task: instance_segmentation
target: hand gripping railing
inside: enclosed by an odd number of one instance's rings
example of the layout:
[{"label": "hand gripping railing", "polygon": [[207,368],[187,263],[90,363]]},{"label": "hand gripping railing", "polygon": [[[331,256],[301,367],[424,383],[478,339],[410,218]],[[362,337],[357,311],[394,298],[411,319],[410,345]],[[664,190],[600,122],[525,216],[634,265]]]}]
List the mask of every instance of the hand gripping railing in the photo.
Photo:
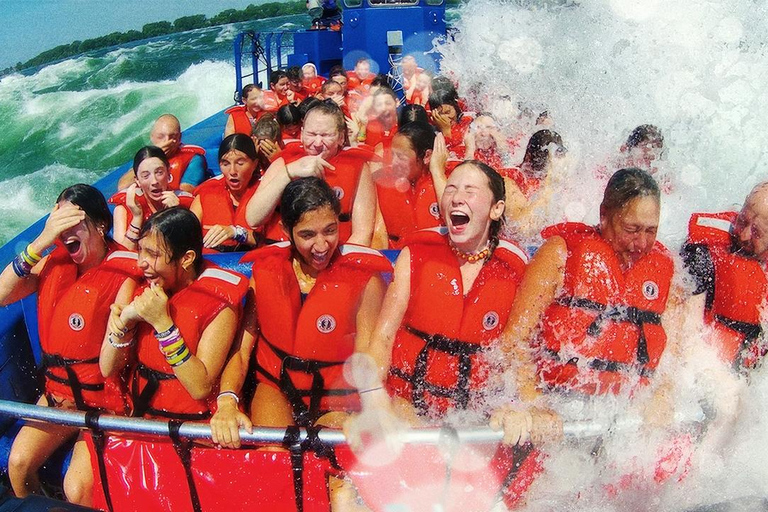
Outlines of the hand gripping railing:
[{"label": "hand gripping railing", "polygon": [[[86,413],[81,411],[65,410],[5,400],[0,400],[0,415],[23,419],[29,421],[41,421],[80,428],[86,428]],[[168,436],[168,422],[164,421],[108,415],[101,415],[98,419],[98,429],[104,431],[164,436]],[[566,421],[563,426],[564,437],[576,439],[595,437],[606,434],[610,431],[636,429],[641,423],[639,417],[614,421],[597,421],[593,420]],[[246,444],[279,444],[283,442],[286,432],[284,428],[254,427],[252,434],[240,429],[241,443]],[[455,435],[461,443],[499,443],[504,435],[487,427],[476,428],[456,429]],[[413,428],[404,433],[402,440],[408,443],[421,444],[439,444],[443,442],[446,428]],[[188,439],[203,440],[211,440],[210,426],[206,423],[184,422],[179,429],[179,436]],[[342,430],[329,428],[320,430],[318,436],[320,441],[329,445],[337,445],[347,443]],[[306,429],[301,429],[298,441],[303,443],[307,438]]]}]

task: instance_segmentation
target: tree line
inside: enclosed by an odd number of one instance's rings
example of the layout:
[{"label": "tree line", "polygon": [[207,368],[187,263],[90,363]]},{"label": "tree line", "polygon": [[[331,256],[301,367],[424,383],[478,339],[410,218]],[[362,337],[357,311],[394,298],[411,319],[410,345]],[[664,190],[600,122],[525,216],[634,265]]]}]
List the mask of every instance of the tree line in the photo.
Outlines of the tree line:
[{"label": "tree line", "polygon": [[13,66],[0,71],[0,76],[16,71],[53,62],[91,51],[150,38],[197,29],[251,20],[306,13],[306,4],[305,0],[282,2],[271,2],[259,5],[252,4],[241,10],[233,9],[227,9],[209,18],[202,14],[180,17],[173,22],[163,21],[145,24],[141,31],[135,30],[130,30],[126,32],[115,32],[95,38],[60,45],[45,51],[25,62],[19,62]]}]

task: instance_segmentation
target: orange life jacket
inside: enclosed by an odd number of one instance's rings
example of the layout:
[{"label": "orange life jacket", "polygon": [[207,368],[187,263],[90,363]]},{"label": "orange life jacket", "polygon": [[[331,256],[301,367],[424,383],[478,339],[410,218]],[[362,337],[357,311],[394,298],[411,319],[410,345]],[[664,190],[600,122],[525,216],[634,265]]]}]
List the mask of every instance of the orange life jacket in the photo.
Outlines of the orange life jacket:
[{"label": "orange life jacket", "polygon": [[[225,110],[225,113],[231,115],[233,120],[235,133],[239,133],[251,136],[254,126],[247,114],[246,105],[236,105]],[[258,114],[254,120],[255,123],[266,111],[259,111]]]},{"label": "orange life jacket", "polygon": [[287,97],[280,97],[275,91],[269,90],[262,90],[263,98],[264,110],[267,112],[276,112],[281,107],[289,103],[288,102]]},{"label": "orange life jacket", "polygon": [[189,164],[194,157],[199,155],[205,159],[205,150],[198,146],[186,144],[182,144],[173,156],[168,158],[170,178],[169,181],[169,189],[177,191],[180,187],[182,178]]},{"label": "orange life jacket", "polygon": [[410,234],[419,230],[435,227],[442,224],[438,203],[431,175],[427,173],[423,173],[413,186],[409,184],[409,190],[401,192],[394,186],[386,186],[376,183],[378,202],[385,224],[388,236],[390,249],[400,249],[404,247],[405,237]]},{"label": "orange life jacket", "polygon": [[397,134],[398,128],[397,124],[396,124],[388,130],[384,128],[383,124],[376,118],[371,118],[367,124],[366,129],[366,134],[365,143],[371,147],[375,147],[379,144],[382,144],[383,149],[386,153],[390,150],[394,136]]},{"label": "orange life jacket", "polygon": [[308,79],[303,79],[302,84],[304,88],[308,91],[309,95],[314,95],[319,92],[326,79],[321,76],[315,76],[314,78]]},{"label": "orange life jacket", "polygon": [[[138,362],[133,375],[132,395],[134,406],[133,416],[148,415],[167,418],[185,420],[203,419],[210,416],[210,399],[195,400],[177,378],[160,350],[151,325],[142,321],[138,327],[136,336],[138,348]],[[196,353],[199,342],[205,329],[223,309],[231,307],[240,315],[242,301],[248,288],[248,280],[243,276],[208,263],[204,270],[193,283],[170,297],[168,308],[170,315],[192,354]],[[143,288],[136,291],[136,296],[143,292]]]},{"label": "orange life jacket", "polygon": [[58,244],[49,256],[39,277],[38,300],[39,331],[46,379],[46,392],[74,401],[79,409],[105,409],[120,413],[125,413],[121,386],[118,378],[105,379],[101,373],[98,364],[102,341],[106,332],[110,309],[120,288],[127,278],[139,279],[142,274],[137,265],[137,253],[122,250],[118,244],[110,242],[108,255],[101,264],[89,270],[79,277],[77,267],[64,247]]},{"label": "orange life jacket", "polygon": [[735,252],[731,234],[732,224],[737,218],[737,212],[725,212],[712,214],[698,213],[692,215],[689,224],[688,244],[703,244],[708,249],[714,268],[714,294],[706,299],[705,320],[715,331],[715,338],[721,357],[737,370],[754,368],[765,354],[765,348],[759,342],[763,334],[760,320],[762,305],[768,297],[768,281],[764,268],[758,260],[744,256]]},{"label": "orange life jacket", "polygon": [[498,169],[499,173],[503,176],[513,180],[525,197],[529,200],[539,189],[543,180],[535,178],[524,173],[520,169],[515,167],[507,168]]},{"label": "orange life jacket", "polygon": [[257,375],[260,381],[280,389],[292,403],[295,422],[300,425],[310,425],[328,410],[358,410],[359,403],[354,389],[345,381],[342,370],[344,361],[354,352],[357,327],[356,318],[363,292],[371,277],[378,273],[391,271],[391,265],[383,255],[374,249],[353,245],[341,245],[328,267],[319,274],[316,283],[310,292],[303,300],[292,265],[292,250],[290,242],[282,242],[250,252],[242,261],[253,261],[253,276],[256,310],[256,316],[259,320],[259,335],[256,349]]},{"label": "orange life jacket", "polygon": [[[341,212],[339,218],[339,243],[345,243],[352,233],[352,213],[359,180],[365,164],[374,159],[376,155],[366,147],[344,147],[341,151],[327,161],[335,167],[335,170],[325,169],[325,180],[337,194],[341,204]],[[287,241],[279,223],[280,219],[278,208],[265,224],[265,236],[266,240]],[[307,155],[301,143],[290,143],[285,146],[281,155],[287,165]]]},{"label": "orange life jacket", "polygon": [[[123,206],[126,211],[126,229],[133,220],[133,214],[130,208],[126,204],[126,188],[119,191],[109,198],[109,203],[116,205]],[[146,222],[150,216],[154,213],[151,208],[146,197],[141,189],[137,187],[135,196],[135,200],[142,210],[142,222]],[[189,209],[194,199],[193,195],[185,191],[178,190],[173,191],[179,200],[179,206],[183,208]]]},{"label": "orange life jacket", "polygon": [[387,386],[394,394],[407,398],[423,413],[438,417],[451,407],[465,408],[470,404],[471,394],[483,387],[489,368],[481,353],[497,341],[505,325],[528,258],[520,248],[509,242],[501,241],[481,270],[469,291],[462,290],[462,279],[458,260],[447,241],[447,228],[436,228],[415,233],[406,241],[411,254],[411,295],[403,321],[395,340]]},{"label": "orange life jacket", "polygon": [[595,228],[579,223],[565,223],[546,228],[541,234],[545,238],[560,236],[565,240],[568,253],[562,292],[545,311],[541,326],[541,352],[537,361],[544,384],[550,387],[570,389],[589,394],[618,393],[639,376],[639,383],[645,383],[657,366],[666,345],[666,335],[659,318],[666,308],[674,266],[668,251],[659,242],[627,271],[623,271],[616,253]]},{"label": "orange life jacket", "polygon": [[[202,217],[203,235],[207,234],[208,230],[205,226],[222,225],[227,226],[231,225],[243,227],[250,231],[245,215],[247,204],[257,189],[259,184],[258,177],[255,173],[251,184],[243,194],[236,208],[233,203],[223,175],[207,180],[197,187],[194,192],[195,196],[200,198],[200,203],[202,211]],[[231,239],[221,244],[217,249],[204,249],[204,253],[212,253],[223,250],[230,251],[246,250],[250,248]]]}]

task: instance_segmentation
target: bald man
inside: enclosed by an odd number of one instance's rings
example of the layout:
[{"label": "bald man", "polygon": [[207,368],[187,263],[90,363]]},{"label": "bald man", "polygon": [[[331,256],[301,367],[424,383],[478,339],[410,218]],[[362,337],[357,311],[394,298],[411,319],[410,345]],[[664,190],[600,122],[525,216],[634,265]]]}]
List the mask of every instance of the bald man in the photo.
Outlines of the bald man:
[{"label": "bald man", "polygon": [[760,320],[768,294],[768,279],[765,268],[768,257],[768,182],[763,182],[755,187],[747,197],[740,212],[702,213],[694,214],[689,223],[689,237],[682,250],[682,256],[696,286],[691,302],[693,310],[702,312],[706,324],[712,328],[712,342],[723,360],[737,372],[746,372],[759,364],[766,352]]},{"label": "bald man", "polygon": [[[207,178],[207,163],[205,157],[205,150],[198,146],[181,143],[181,130],[179,120],[171,114],[163,114],[155,122],[150,133],[150,144],[161,148],[169,159],[171,179],[169,183],[170,190],[182,190],[191,193],[197,185]],[[134,173],[131,169],[119,179],[118,190],[125,189],[134,182]]]}]

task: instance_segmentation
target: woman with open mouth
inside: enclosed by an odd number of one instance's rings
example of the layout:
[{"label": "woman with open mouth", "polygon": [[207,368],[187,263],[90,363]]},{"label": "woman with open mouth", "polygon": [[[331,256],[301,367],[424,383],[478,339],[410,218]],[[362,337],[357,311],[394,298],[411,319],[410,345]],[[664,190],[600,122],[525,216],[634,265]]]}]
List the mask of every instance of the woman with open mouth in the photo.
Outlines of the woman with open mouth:
[{"label": "woman with open mouth", "polygon": [[260,175],[257,169],[258,155],[253,140],[245,134],[236,133],[224,138],[219,149],[219,163],[222,174],[203,183],[195,189],[195,198],[189,209],[198,217],[202,225],[204,253],[240,251],[251,249],[257,245],[257,241],[245,218],[246,206],[258,187]]},{"label": "woman with open mouth", "polygon": [[[383,409],[393,411],[392,417],[404,418],[417,425],[441,419],[451,410],[480,410],[488,377],[493,369],[483,353],[495,347],[507,320],[528,259],[526,254],[514,244],[499,239],[505,205],[504,179],[494,170],[479,161],[466,161],[455,168],[448,179],[439,207],[446,226],[419,231],[409,237],[395,264],[393,281],[388,289],[374,333],[366,352],[369,357],[355,358],[357,386],[362,399],[363,417],[374,410],[379,418]],[[492,426],[505,429],[505,441],[511,445],[524,444],[532,438],[540,440],[548,436],[546,430],[553,430],[549,412],[530,409],[516,412],[504,408],[491,415]],[[535,417],[535,424],[547,426],[539,431],[530,428]],[[355,421],[349,424],[348,432],[355,432]],[[388,426],[382,423],[381,427],[386,433]],[[531,376],[522,383],[532,382]]]},{"label": "woman with open mouth", "polygon": [[218,380],[237,329],[242,307],[241,302],[247,290],[247,282],[244,276],[217,267],[202,259],[203,239],[199,221],[190,211],[176,207],[154,214],[143,227],[139,240],[138,265],[144,276],[144,284],[130,297],[121,297],[112,307],[109,332],[102,345],[100,364],[103,375],[109,376],[117,374],[127,365],[133,354],[137,361],[132,380],[133,415],[186,420],[201,420],[210,417],[213,400],[211,393],[217,388]]},{"label": "woman with open mouth", "polygon": [[[41,234],[8,265],[0,276],[0,304],[5,305],[37,292],[40,342],[43,352],[42,360],[45,371],[45,390],[37,405],[84,410],[105,410],[115,414],[126,414],[120,384],[117,379],[104,379],[98,368],[99,349],[108,327],[109,306],[118,296],[132,293],[141,274],[137,271],[135,254],[124,251],[107,235],[113,220],[103,195],[95,187],[78,183],[61,192]],[[9,461],[9,476],[15,495],[22,497],[41,491],[37,472],[40,467],[57,448],[77,435],[77,429],[49,422],[23,425],[12,446]],[[70,501],[86,505],[91,503],[92,475],[88,451],[80,438],[76,444],[64,483],[65,494]],[[49,248],[54,248],[48,255],[42,256]]]},{"label": "woman with open mouth", "polygon": [[185,208],[189,208],[193,199],[193,194],[180,190],[172,191],[169,184],[171,180],[169,161],[163,150],[155,146],[145,146],[136,153],[133,163],[135,182],[125,189],[117,192],[109,199],[110,203],[117,205],[114,210],[114,239],[128,249],[136,250],[138,239],[142,226],[153,213],[175,206],[180,205]]},{"label": "woman with open mouth", "polygon": [[[366,344],[370,336],[385,288],[380,273],[392,270],[389,261],[378,251],[363,246],[339,245],[339,223],[340,203],[331,187],[318,177],[296,179],[287,185],[280,204],[284,229],[290,241],[277,243],[252,252],[244,259],[253,262],[251,285],[254,297],[253,311],[248,311],[242,344],[229,361],[223,373],[217,411],[211,421],[213,441],[226,448],[237,448],[240,444],[238,427],[249,429],[254,425],[275,427],[324,425],[339,427],[347,412],[359,409],[359,400],[353,386],[346,381],[342,370],[346,358]],[[237,409],[253,350],[255,351],[257,385],[251,404],[244,406],[245,414]]]}]

